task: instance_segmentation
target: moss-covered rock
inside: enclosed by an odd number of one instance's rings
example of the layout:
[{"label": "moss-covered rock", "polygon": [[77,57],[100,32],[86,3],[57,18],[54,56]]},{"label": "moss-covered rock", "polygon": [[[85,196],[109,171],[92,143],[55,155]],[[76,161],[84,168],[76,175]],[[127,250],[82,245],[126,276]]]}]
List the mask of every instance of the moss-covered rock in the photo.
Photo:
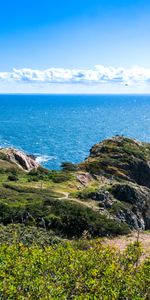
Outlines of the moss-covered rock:
[{"label": "moss-covered rock", "polygon": [[111,179],[124,180],[135,182],[140,185],[150,187],[150,144],[138,142],[138,141],[124,137],[116,136],[116,137],[106,140],[95,145],[91,148],[89,157],[82,163],[80,164],[80,168],[86,170],[92,174],[105,176]]}]

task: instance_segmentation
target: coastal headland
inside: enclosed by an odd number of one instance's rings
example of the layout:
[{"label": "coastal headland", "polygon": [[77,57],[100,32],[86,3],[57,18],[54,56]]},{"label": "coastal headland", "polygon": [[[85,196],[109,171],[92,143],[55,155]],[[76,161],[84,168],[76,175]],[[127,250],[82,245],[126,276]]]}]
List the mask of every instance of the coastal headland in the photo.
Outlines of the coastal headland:
[{"label": "coastal headland", "polygon": [[136,140],[121,136],[117,136],[105,140],[95,145],[91,148],[89,156],[82,162],[78,164],[74,164],[70,162],[63,162],[60,171],[50,170],[44,168],[36,162],[36,158],[17,149],[5,148],[0,149],[0,183],[1,187],[0,202],[1,207],[0,214],[0,221],[2,225],[20,224],[23,226],[31,226],[48,231],[53,231],[57,236],[70,238],[75,237],[80,237],[86,230],[91,237],[104,236],[108,236],[128,233],[132,230],[150,230],[150,144],[141,142]]}]

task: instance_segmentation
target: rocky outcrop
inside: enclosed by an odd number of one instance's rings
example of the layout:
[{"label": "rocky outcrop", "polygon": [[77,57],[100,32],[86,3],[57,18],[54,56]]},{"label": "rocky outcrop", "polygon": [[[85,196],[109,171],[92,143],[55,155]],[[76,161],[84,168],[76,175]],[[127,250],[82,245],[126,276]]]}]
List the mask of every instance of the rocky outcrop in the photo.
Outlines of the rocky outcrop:
[{"label": "rocky outcrop", "polygon": [[101,188],[88,194],[88,198],[96,201],[101,209],[105,210],[105,212],[109,212],[110,216],[115,218],[123,222],[126,222],[131,228],[138,229],[150,229],[150,189],[131,183],[117,183],[110,187],[108,192],[106,185]]},{"label": "rocky outcrop", "polygon": [[0,150],[0,154],[4,156],[2,157],[9,162],[10,162],[14,164],[18,167],[26,171],[31,171],[29,170],[35,169],[39,167],[39,165],[36,161],[36,159],[33,155],[29,155],[25,153],[22,151],[16,149],[10,148],[3,148],[1,149]]},{"label": "rocky outcrop", "polygon": [[79,164],[79,168],[82,170],[87,171],[95,178],[99,176],[105,177],[109,180],[108,184],[99,185],[99,189],[89,195],[92,200],[98,201],[100,207],[102,207],[115,217],[123,222],[126,222],[131,228],[138,229],[138,228],[145,229],[150,229],[150,144],[137,141],[136,140],[121,136],[117,136],[103,141],[93,146],[90,151],[90,154],[83,163]]},{"label": "rocky outcrop", "polygon": [[81,169],[85,169],[87,171],[92,174],[105,176],[111,179],[120,179],[134,182],[140,185],[146,186],[150,188],[150,144],[139,142],[133,139],[126,138],[121,136],[116,136],[116,137],[106,140],[95,145],[91,148],[89,157],[84,162],[79,165]]},{"label": "rocky outcrop", "polygon": [[101,189],[94,192],[91,192],[90,197],[91,199],[99,202],[99,206],[104,208],[106,209],[111,208],[114,203],[116,202],[116,200],[111,193],[104,189]]},{"label": "rocky outcrop", "polygon": [[81,174],[77,174],[77,179],[83,186],[87,186],[88,185],[91,180],[92,182],[92,176],[88,173],[79,173]]},{"label": "rocky outcrop", "polygon": [[115,198],[125,204],[125,208],[117,211],[117,217],[120,219],[124,219],[126,223],[137,229],[138,227],[144,229],[149,229],[150,221],[150,189],[134,184],[125,184],[121,183],[123,184],[117,184],[112,187],[112,193]]}]

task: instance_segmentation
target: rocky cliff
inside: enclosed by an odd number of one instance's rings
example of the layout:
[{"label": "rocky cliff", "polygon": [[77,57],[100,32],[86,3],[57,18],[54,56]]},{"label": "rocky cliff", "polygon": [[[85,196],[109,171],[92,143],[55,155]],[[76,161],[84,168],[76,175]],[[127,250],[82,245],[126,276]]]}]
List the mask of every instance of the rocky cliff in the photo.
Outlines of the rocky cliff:
[{"label": "rocky cliff", "polygon": [[25,153],[22,151],[16,149],[10,148],[1,148],[0,151],[0,159],[7,162],[8,163],[12,164],[17,167],[21,168],[21,169],[26,171],[30,171],[39,167],[39,165],[36,161],[35,157],[33,155],[29,155]]}]

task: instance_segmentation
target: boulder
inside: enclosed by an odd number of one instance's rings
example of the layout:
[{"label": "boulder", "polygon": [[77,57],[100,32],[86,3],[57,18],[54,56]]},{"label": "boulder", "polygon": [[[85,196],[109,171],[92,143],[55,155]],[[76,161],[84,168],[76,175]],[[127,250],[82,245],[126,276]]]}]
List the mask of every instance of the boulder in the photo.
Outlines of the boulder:
[{"label": "boulder", "polygon": [[92,176],[88,173],[81,173],[77,175],[77,179],[83,186],[87,186],[92,179]]}]

